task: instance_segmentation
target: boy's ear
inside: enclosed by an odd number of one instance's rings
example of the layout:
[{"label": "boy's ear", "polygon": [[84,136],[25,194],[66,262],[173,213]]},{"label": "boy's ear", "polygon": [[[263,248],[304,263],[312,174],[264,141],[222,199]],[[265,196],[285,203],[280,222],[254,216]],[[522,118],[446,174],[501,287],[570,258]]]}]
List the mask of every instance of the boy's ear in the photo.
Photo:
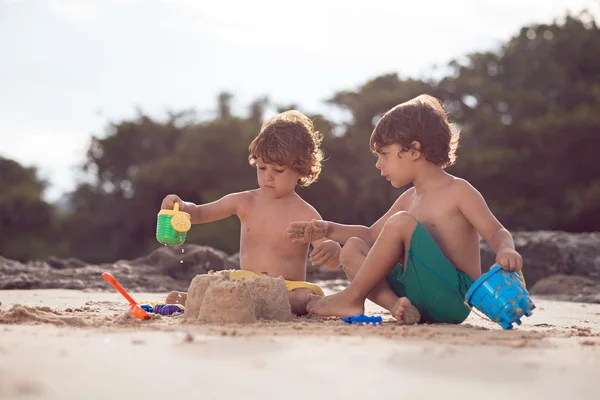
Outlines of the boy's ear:
[{"label": "boy's ear", "polygon": [[417,141],[413,141],[412,140],[411,145],[409,152],[410,155],[412,160],[416,160],[420,158],[422,154],[421,151],[421,143]]}]

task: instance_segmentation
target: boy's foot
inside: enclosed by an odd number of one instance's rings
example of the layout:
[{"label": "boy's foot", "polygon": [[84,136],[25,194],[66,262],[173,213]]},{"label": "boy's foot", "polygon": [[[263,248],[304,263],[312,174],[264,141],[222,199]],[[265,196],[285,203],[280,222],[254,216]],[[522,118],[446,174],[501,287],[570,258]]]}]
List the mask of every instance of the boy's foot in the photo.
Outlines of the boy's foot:
[{"label": "boy's foot", "polygon": [[173,291],[168,294],[166,298],[165,303],[170,304],[178,304],[185,305],[185,303],[187,299],[187,293],[183,292],[182,292]]},{"label": "boy's foot", "polygon": [[405,325],[411,325],[420,322],[421,317],[420,313],[416,307],[412,304],[408,298],[402,296],[396,303],[392,309],[392,316],[396,319],[398,324]]},{"label": "boy's foot", "polygon": [[311,300],[307,306],[307,311],[310,313],[323,316],[330,316],[347,317],[364,313],[364,301],[358,301],[349,295],[346,289],[345,289],[338,293],[330,296],[321,297],[314,295],[308,295]]}]

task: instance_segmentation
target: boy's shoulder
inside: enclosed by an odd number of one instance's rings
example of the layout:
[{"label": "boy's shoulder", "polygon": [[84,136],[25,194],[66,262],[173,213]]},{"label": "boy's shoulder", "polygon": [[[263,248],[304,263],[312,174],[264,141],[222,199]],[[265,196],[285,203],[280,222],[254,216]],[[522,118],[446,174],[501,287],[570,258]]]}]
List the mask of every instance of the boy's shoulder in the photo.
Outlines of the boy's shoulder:
[{"label": "boy's shoulder", "polygon": [[[447,184],[441,187],[441,192],[436,191],[438,196],[443,194],[446,200],[454,199],[459,200],[465,196],[471,195],[475,193],[479,193],[475,187],[467,180],[448,174],[448,180]],[[398,197],[397,202],[401,205],[407,205],[411,203],[417,193],[414,186],[406,190]]]},{"label": "boy's shoulder", "polygon": [[462,196],[467,195],[470,193],[477,192],[476,188],[468,181],[465,179],[453,176],[452,177],[453,179],[449,188],[452,192],[454,194],[458,196]]},{"label": "boy's shoulder", "polygon": [[233,197],[239,203],[246,203],[253,200],[256,197],[258,190],[248,190],[250,191],[245,191],[230,193],[229,196]]},{"label": "boy's shoulder", "polygon": [[320,219],[321,217],[315,207],[305,200],[299,196],[297,198],[297,207],[293,207],[295,208],[289,211],[299,216],[303,216],[303,218],[311,218]]},{"label": "boy's shoulder", "polygon": [[236,203],[237,215],[241,217],[247,215],[253,204],[258,194],[258,190],[251,190],[245,191],[232,193],[228,195],[232,197]]},{"label": "boy's shoulder", "polygon": [[411,202],[416,192],[416,190],[414,186],[406,190],[401,194],[400,195],[394,203],[402,209],[407,209]]},{"label": "boy's shoulder", "polygon": [[457,205],[459,208],[466,207],[474,201],[478,201],[484,197],[481,194],[470,182],[465,179],[453,176],[451,181],[446,191],[448,195],[444,197],[452,203]]}]

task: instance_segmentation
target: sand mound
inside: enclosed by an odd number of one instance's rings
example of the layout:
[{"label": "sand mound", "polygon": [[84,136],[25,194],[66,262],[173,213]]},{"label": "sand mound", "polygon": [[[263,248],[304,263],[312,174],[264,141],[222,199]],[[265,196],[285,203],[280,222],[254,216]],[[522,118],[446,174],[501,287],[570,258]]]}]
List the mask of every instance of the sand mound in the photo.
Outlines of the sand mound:
[{"label": "sand mound", "polygon": [[[112,321],[112,325],[119,326],[139,326],[145,323],[148,323],[148,320],[140,319],[136,318],[128,311],[119,315]],[[150,321],[160,320],[163,318],[159,314],[149,313]]]},{"label": "sand mound", "polygon": [[75,326],[79,327],[88,326],[88,324],[84,319],[79,317],[65,316],[59,312],[47,307],[30,307],[18,304],[17,304],[7,311],[0,310],[0,324],[29,324],[33,323],[52,324],[58,326]]},{"label": "sand mound", "polygon": [[228,275],[214,274],[210,274],[206,275],[197,275],[192,281],[187,292],[188,296],[185,305],[184,318],[187,320],[194,320],[198,319],[200,310],[206,291],[211,284],[228,279]]},{"label": "sand mound", "polygon": [[288,292],[285,284],[285,280],[281,277],[277,278],[265,277],[255,277],[248,282],[251,294],[254,302],[256,319],[274,320],[281,321],[290,321],[292,318],[291,307],[288,296]]},{"label": "sand mound", "polygon": [[198,318],[201,321],[217,323],[251,323],[256,322],[254,302],[250,290],[249,286],[246,282],[225,280],[211,284],[206,291],[199,313]]},{"label": "sand mound", "polygon": [[197,275],[193,280],[188,291],[188,295],[185,307],[184,318],[188,321],[193,322],[198,321],[216,323],[252,323],[262,319],[267,320],[288,321],[292,319],[291,308],[283,278],[257,277],[247,281],[240,281],[230,280],[227,274]]}]

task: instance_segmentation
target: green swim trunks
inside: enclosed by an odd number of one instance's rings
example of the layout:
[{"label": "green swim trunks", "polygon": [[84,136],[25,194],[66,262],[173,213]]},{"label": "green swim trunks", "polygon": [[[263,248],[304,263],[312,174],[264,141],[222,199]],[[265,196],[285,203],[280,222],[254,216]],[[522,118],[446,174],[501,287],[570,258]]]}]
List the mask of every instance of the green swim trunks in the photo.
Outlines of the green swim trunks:
[{"label": "green swim trunks", "polygon": [[436,242],[421,224],[418,222],[411,238],[405,270],[399,262],[387,276],[387,280],[394,292],[400,297],[407,297],[421,313],[422,322],[460,324],[466,319],[470,311],[464,303],[465,296],[473,282],[472,278],[463,272],[455,268],[442,252]]}]

